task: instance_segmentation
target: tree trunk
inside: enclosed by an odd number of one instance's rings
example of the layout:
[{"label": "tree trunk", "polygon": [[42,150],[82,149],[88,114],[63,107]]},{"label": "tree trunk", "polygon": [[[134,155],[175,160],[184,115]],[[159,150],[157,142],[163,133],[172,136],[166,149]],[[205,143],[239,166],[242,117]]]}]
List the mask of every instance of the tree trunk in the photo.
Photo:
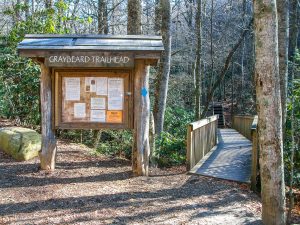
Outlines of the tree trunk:
[{"label": "tree trunk", "polygon": [[241,60],[241,76],[242,74],[241,79],[242,79],[241,84],[241,92],[239,96],[240,96],[241,109],[243,110],[239,111],[243,113],[243,114],[247,113],[245,111],[246,106],[245,108],[245,100],[246,96],[244,95],[245,81],[245,68],[244,64],[245,54],[245,38],[244,36],[243,43],[242,53]]},{"label": "tree trunk", "polygon": [[[132,155],[132,166],[133,174],[137,176],[143,175],[148,176],[149,160],[150,153],[149,138],[149,123],[150,111],[149,84],[149,66],[145,65],[145,60],[135,60],[134,93],[134,127]],[[128,0],[128,15],[127,34],[141,34],[141,0]]]},{"label": "tree trunk", "polygon": [[234,111],[234,62],[231,62],[231,126],[233,129],[233,125]]},{"label": "tree trunk", "polygon": [[156,85],[154,105],[153,109],[155,122],[155,131],[158,136],[163,130],[164,117],[166,106],[167,95],[168,89],[168,85],[170,69],[171,53],[171,35],[170,31],[171,25],[171,8],[169,0],[161,0],[160,4],[162,20],[161,27],[161,32],[165,51],[162,52],[158,70],[156,77]]},{"label": "tree trunk", "polygon": [[128,7],[127,5],[128,13],[128,19],[127,30],[127,34],[140,34],[142,33],[141,24],[141,0],[128,0]]},{"label": "tree trunk", "polygon": [[272,224],[285,225],[285,189],[284,178],[283,155],[282,126],[282,116],[281,105],[280,86],[278,48],[278,36],[277,17],[276,0],[268,0],[260,1],[254,0],[255,29],[255,44],[256,54],[255,77],[257,102],[258,124],[260,155],[261,192],[262,200],[262,219],[264,224]]},{"label": "tree trunk", "polygon": [[149,35],[150,31],[150,9],[149,0],[144,0],[145,8],[146,8],[145,12],[146,11],[145,13],[146,19],[144,31],[144,34]]},{"label": "tree trunk", "polygon": [[17,0],[16,3],[15,14],[16,18],[15,16],[15,21],[13,21],[14,23],[15,24],[21,20],[21,13],[20,8],[21,0]]},{"label": "tree trunk", "polygon": [[280,87],[281,100],[282,118],[282,122],[283,132],[284,134],[285,127],[287,110],[286,106],[287,90],[288,68],[288,42],[289,34],[288,29],[289,23],[288,2],[288,0],[277,0],[277,4],[278,24],[278,45],[279,61],[279,65]]},{"label": "tree trunk", "polygon": [[105,23],[104,30],[104,34],[105,34],[107,35],[109,31],[108,20],[108,15],[107,2],[105,1],[104,13],[103,17],[104,25]]},{"label": "tree trunk", "polygon": [[[211,4],[210,19],[210,53],[211,69],[210,74],[209,89],[211,89],[213,85],[214,81],[214,59],[213,42],[213,21],[214,5],[214,0],[211,0]],[[213,96],[212,97],[213,99]]]},{"label": "tree trunk", "polygon": [[289,171],[290,172],[289,185],[289,206],[288,210],[287,219],[288,224],[292,224],[292,210],[294,207],[294,195],[293,191],[294,181],[294,167],[295,149],[296,151],[295,144],[295,111],[294,113],[295,105],[294,85],[294,75],[296,67],[295,62],[295,60],[292,61],[291,81],[291,88],[290,86],[291,92],[291,97],[290,95],[291,101],[291,106],[292,104],[290,115],[290,123],[291,129],[290,127],[291,146],[290,145],[291,150],[290,163],[291,163]]},{"label": "tree trunk", "polygon": [[195,93],[195,120],[199,120],[201,116],[201,79],[202,75],[201,66],[201,45],[202,40],[201,27],[201,18],[202,9],[201,4],[202,6],[202,0],[197,0],[197,12],[195,21],[196,25],[196,35],[197,39],[196,50],[195,77],[196,84]]},{"label": "tree trunk", "polygon": [[289,53],[288,57],[290,61],[293,61],[293,59],[295,52],[297,44],[298,36],[298,21],[299,11],[298,0],[290,0],[290,13],[289,26],[290,30],[289,39]]},{"label": "tree trunk", "polygon": [[112,11],[111,12],[111,18],[110,22],[111,30],[111,34],[113,35],[115,34],[115,6],[116,8],[115,0],[112,0],[112,7],[114,10]]},{"label": "tree trunk", "polygon": [[32,0],[31,7],[31,15],[33,15],[35,11],[35,0]]},{"label": "tree trunk", "polygon": [[152,167],[157,167],[156,157],[157,157],[155,149],[155,128],[153,112],[150,113],[149,130],[149,136],[150,152],[150,162]]},{"label": "tree trunk", "polygon": [[27,0],[26,0],[24,1],[25,5],[25,19],[28,20],[29,18],[30,4],[29,2],[31,1]]},{"label": "tree trunk", "polygon": [[108,34],[108,30],[107,11],[107,4],[105,0],[98,0],[98,13],[97,17],[98,21],[98,34]]},{"label": "tree trunk", "polygon": [[193,29],[193,24],[194,12],[193,8],[194,10],[194,0],[186,0],[185,3],[186,11],[185,9],[186,13],[185,20],[186,20],[188,27]]},{"label": "tree trunk", "polygon": [[40,153],[41,169],[46,170],[55,170],[56,148],[56,142],[55,138],[53,125],[52,120],[52,91],[51,70],[42,63],[41,66],[41,84],[40,91],[41,97],[40,95],[41,101],[41,116],[42,138],[42,148]]},{"label": "tree trunk", "polygon": [[160,0],[155,0],[155,11],[154,26],[154,31],[155,35],[160,35],[161,29],[161,13],[160,4]]}]

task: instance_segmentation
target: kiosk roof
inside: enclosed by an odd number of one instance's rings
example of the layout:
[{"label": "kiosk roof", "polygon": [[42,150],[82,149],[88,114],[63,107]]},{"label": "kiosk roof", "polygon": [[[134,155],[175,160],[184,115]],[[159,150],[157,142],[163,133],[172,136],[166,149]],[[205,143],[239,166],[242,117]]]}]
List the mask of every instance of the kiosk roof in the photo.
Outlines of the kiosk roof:
[{"label": "kiosk roof", "polygon": [[160,52],[164,50],[163,44],[161,36],[130,35],[66,35],[42,34],[44,35],[36,34],[29,34],[25,36],[23,41],[18,44],[18,49],[19,53],[30,50],[53,50],[66,51],[79,50],[86,51],[84,50],[93,51],[143,51]]}]

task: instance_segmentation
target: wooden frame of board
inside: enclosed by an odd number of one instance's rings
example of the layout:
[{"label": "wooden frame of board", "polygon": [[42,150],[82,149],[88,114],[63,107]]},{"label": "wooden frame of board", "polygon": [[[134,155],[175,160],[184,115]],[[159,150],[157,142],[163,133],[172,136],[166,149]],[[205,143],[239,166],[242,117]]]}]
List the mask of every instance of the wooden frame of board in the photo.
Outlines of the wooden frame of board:
[{"label": "wooden frame of board", "polygon": [[[53,171],[55,168],[57,147],[55,133],[55,129],[131,129],[133,133],[132,160],[132,170],[134,175],[138,176],[143,175],[147,176],[149,171],[150,146],[149,141],[150,104],[149,89],[149,67],[157,65],[164,47],[161,36],[125,35],[82,35],[28,34],[18,45],[17,49],[20,56],[31,58],[40,65],[41,71],[40,83],[41,109],[41,122],[42,144],[41,151],[39,155],[41,169]],[[108,78],[110,77],[123,77],[123,80]],[[97,79],[96,76],[107,77],[107,79]],[[94,78],[86,81],[85,77],[92,77]],[[111,110],[109,115],[106,111]],[[88,94],[84,92],[92,92]]]},{"label": "wooden frame of board", "polygon": [[[102,69],[104,68],[95,69],[91,69],[85,68],[83,69],[53,69],[52,71],[54,82],[53,92],[54,94],[53,98],[54,100],[54,120],[53,118],[55,128],[66,129],[102,129],[106,128],[119,129],[133,129],[133,98],[134,94],[133,85],[133,74],[132,69],[116,68]],[[122,123],[99,122],[95,122],[82,119],[75,119],[69,114],[70,110],[66,110],[64,106],[68,104],[64,104],[64,91],[63,78],[80,78],[81,90],[80,101],[71,101],[68,107],[72,107],[73,104],[79,102],[85,102],[87,107],[86,109],[88,115],[91,109],[89,104],[87,101],[92,97],[96,97],[96,93],[85,92],[84,89],[85,85],[84,83],[86,77],[96,77],[119,78],[123,78],[124,84],[124,97],[122,115]],[[100,96],[106,99],[106,107],[107,105],[107,96]],[[106,108],[106,113],[108,111]]]}]

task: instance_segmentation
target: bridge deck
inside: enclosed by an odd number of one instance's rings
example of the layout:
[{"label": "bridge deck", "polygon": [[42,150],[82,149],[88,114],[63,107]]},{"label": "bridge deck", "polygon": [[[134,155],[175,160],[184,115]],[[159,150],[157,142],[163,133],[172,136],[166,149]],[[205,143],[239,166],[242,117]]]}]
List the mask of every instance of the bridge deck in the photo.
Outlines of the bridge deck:
[{"label": "bridge deck", "polygon": [[218,134],[218,145],[207,154],[190,172],[190,173],[230,180],[248,183],[250,182],[251,168],[251,157],[252,143],[234,129],[219,129]]}]

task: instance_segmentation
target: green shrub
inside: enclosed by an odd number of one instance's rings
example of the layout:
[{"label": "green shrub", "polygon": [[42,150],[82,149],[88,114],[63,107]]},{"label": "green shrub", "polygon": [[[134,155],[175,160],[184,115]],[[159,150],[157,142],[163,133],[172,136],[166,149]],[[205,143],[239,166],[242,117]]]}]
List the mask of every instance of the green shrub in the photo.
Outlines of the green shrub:
[{"label": "green shrub", "polygon": [[97,151],[100,153],[108,155],[121,157],[124,158],[131,159],[132,145],[133,136],[132,138],[132,132],[128,130],[106,130],[101,133],[101,138],[100,138],[98,146],[96,146]]},{"label": "green shrub", "polygon": [[162,132],[159,139],[158,137],[156,140],[156,153],[154,157],[159,167],[168,167],[176,165],[180,165],[185,163],[185,148],[186,150],[185,143],[185,137],[176,137],[171,134],[166,132]]},{"label": "green shrub", "polygon": [[[287,117],[285,134],[284,151],[284,155],[285,177],[286,181],[289,182],[291,174],[291,169],[292,161],[291,163],[292,141],[292,132],[291,127],[292,129],[291,123],[293,119],[294,125],[294,139],[295,143],[294,156],[294,174],[293,179],[296,186],[300,187],[300,128],[300,81],[299,77],[300,73],[300,56],[299,51],[296,51],[296,59],[295,64],[290,66],[291,70],[294,69],[295,74],[295,78],[293,84],[293,88],[289,87],[290,92],[288,97],[287,108]],[[292,110],[295,113],[293,118],[291,114]],[[292,94],[294,97],[294,102],[292,102]]]},{"label": "green shrub", "polygon": [[172,107],[167,107],[165,114],[165,116],[164,131],[165,131],[177,137],[185,137],[186,135],[187,124],[193,122],[194,118],[193,112],[187,110],[178,106],[176,107],[170,108]]},{"label": "green shrub", "polygon": [[16,53],[12,49],[8,48],[0,49],[0,115],[7,118],[20,122],[24,125],[38,125],[40,121],[39,104],[39,76],[40,72],[39,67],[30,60],[18,57]]},{"label": "green shrub", "polygon": [[165,131],[161,133],[160,137],[157,136],[155,145],[156,147],[154,155],[154,159],[157,163],[159,167],[169,167],[173,165],[180,165],[185,163],[186,157],[186,134],[187,124],[193,121],[193,113],[189,112],[184,109],[179,107],[173,108],[167,107],[165,115],[165,122],[164,127]]}]

